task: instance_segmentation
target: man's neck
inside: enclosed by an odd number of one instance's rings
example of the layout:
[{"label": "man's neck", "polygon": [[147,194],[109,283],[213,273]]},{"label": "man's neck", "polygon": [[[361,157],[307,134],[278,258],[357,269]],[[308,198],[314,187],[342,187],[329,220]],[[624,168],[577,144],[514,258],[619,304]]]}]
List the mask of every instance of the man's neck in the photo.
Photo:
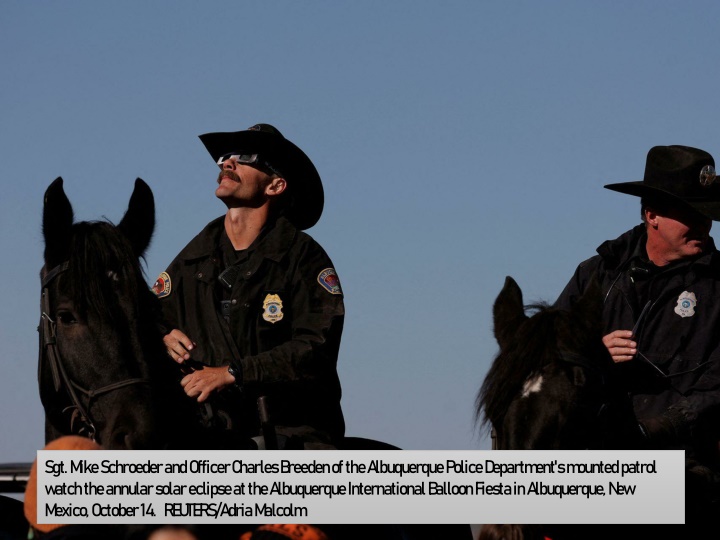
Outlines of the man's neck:
[{"label": "man's neck", "polygon": [[668,249],[660,242],[652,240],[654,239],[649,234],[647,242],[645,247],[649,261],[658,267],[663,267],[685,260],[691,260],[701,255],[693,256],[682,256],[676,252]]},{"label": "man's neck", "polygon": [[269,217],[268,209],[266,207],[258,208],[244,208],[230,208],[226,214],[224,224],[226,233],[235,250],[240,250],[247,249],[256,239],[267,222]]}]

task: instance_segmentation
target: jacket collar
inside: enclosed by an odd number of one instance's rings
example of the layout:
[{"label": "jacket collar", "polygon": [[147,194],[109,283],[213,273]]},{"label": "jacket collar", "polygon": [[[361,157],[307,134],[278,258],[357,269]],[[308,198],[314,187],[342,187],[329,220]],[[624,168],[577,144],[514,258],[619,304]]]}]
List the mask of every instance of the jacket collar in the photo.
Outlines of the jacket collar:
[{"label": "jacket collar", "polygon": [[[613,269],[619,269],[633,259],[639,256],[647,257],[645,247],[647,240],[647,235],[644,222],[613,240],[609,240],[604,242],[597,248],[597,252],[605,262],[608,268]],[[702,266],[706,266],[712,263],[716,264],[720,263],[713,239],[709,237],[707,249],[707,252],[691,262]]]},{"label": "jacket collar", "polygon": [[622,264],[631,259],[638,248],[644,249],[644,245],[647,237],[644,224],[641,224],[624,233],[619,237],[613,240],[609,240],[604,242],[597,248],[597,252],[605,262],[608,268],[616,269]]},{"label": "jacket collar", "polygon": [[[263,257],[278,261],[285,255],[298,232],[297,228],[284,217],[280,217],[273,223],[269,223],[265,226],[270,228],[263,232],[247,250],[261,253]],[[224,222],[225,216],[223,215],[210,222],[179,254],[180,258],[187,261],[197,259],[208,258],[215,254],[224,230]]]}]

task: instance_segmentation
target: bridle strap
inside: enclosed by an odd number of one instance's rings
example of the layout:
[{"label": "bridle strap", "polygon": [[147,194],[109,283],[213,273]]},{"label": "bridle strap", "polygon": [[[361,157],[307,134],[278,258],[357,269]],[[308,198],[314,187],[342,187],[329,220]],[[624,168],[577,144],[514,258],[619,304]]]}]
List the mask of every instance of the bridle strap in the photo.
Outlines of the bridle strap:
[{"label": "bridle strap", "polygon": [[[62,362],[57,346],[57,322],[50,317],[49,285],[56,277],[68,269],[68,262],[64,262],[46,273],[41,282],[42,290],[42,309],[40,329],[43,349],[46,353],[51,370],[55,392],[59,392],[64,387],[68,393],[73,404],[64,410],[73,409],[71,419],[71,432],[74,428],[77,419],[82,423],[77,432],[82,433],[86,432],[88,437],[96,442],[96,428],[90,415],[89,410],[92,400],[101,395],[135,384],[150,384],[150,380],[146,378],[131,378],[106,385],[97,389],[86,389],[78,384],[69,377]],[[83,406],[77,391],[88,397],[87,408]]]},{"label": "bridle strap", "polygon": [[51,282],[60,274],[68,269],[69,265],[67,261],[55,267],[46,273],[41,282],[41,288],[46,289]]},{"label": "bridle strap", "polygon": [[98,389],[92,390],[87,390],[68,378],[69,383],[76,389],[91,399],[91,400],[101,395],[117,390],[126,386],[130,386],[134,384],[151,384],[148,378],[131,378],[125,380],[109,384]]},{"label": "bridle strap", "polygon": [[56,336],[56,324],[49,314],[50,309],[48,289],[43,287],[41,303],[42,307],[41,320],[39,329],[41,334],[41,339],[43,350],[46,351],[51,371],[53,382],[53,387],[56,392],[60,391],[62,382],[60,378],[58,367],[59,362],[57,357]]}]

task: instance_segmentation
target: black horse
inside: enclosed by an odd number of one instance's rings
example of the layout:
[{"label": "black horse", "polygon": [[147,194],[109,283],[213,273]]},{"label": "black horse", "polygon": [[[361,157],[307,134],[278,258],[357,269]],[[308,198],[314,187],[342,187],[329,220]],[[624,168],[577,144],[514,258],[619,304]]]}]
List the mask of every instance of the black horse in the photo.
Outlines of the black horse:
[{"label": "black horse", "polygon": [[[493,448],[514,450],[551,449],[630,449],[640,446],[640,437],[630,400],[617,380],[612,377],[612,361],[602,342],[602,298],[599,285],[593,280],[582,298],[568,312],[542,303],[525,307],[521,290],[513,278],[508,277],[493,307],[494,333],[500,349],[478,393],[476,415],[482,426],[490,425],[493,430]],[[478,540],[512,539],[524,540],[596,538],[596,527],[543,525],[488,525],[482,527]],[[639,530],[625,526],[619,531],[613,527],[614,534]],[[534,312],[531,316],[526,315],[526,308]],[[603,535],[609,529],[600,527]]]},{"label": "black horse", "polygon": [[40,332],[39,389],[46,416],[46,442],[66,434],[80,434],[90,437],[109,449],[165,448],[171,438],[190,433],[186,425],[183,430],[172,420],[183,418],[183,409],[189,406],[178,384],[179,369],[166,357],[159,332],[156,326],[157,300],[148,287],[139,262],[150,242],[155,224],[154,197],[146,183],[137,178],[126,213],[118,225],[103,221],[74,223],[72,206],[64,192],[62,178],[57,178],[46,190],[43,209],[44,266],[41,272],[42,290]]},{"label": "black horse", "polygon": [[[74,223],[72,206],[64,192],[62,179],[58,178],[46,190],[43,217],[43,232],[45,239],[45,264],[42,270],[42,306],[39,375],[40,394],[46,415],[46,441],[68,434],[80,434],[92,437],[106,448],[254,449],[270,440],[253,441],[232,439],[220,425],[222,414],[207,403],[200,405],[183,394],[179,381],[183,374],[178,366],[167,356],[157,324],[159,312],[158,300],[148,287],[139,262],[150,242],[155,224],[154,197],[146,183],[138,178],[125,215],[117,226],[101,221]],[[343,449],[399,449],[393,445],[367,438],[347,437],[339,446]],[[269,418],[267,436],[272,438],[272,422]]]},{"label": "black horse", "polygon": [[500,349],[483,383],[477,398],[477,413],[482,425],[490,424],[495,432],[494,448],[503,449],[628,449],[638,446],[640,436],[629,399],[611,373],[612,362],[602,342],[601,324],[602,300],[599,285],[592,283],[584,296],[568,311],[541,304],[528,307],[536,312],[530,317],[526,315],[521,289],[512,278],[508,277],[494,305],[494,330]]},{"label": "black horse", "polygon": [[[509,276],[494,305],[494,331],[500,350],[483,383],[477,398],[477,417],[483,425],[491,424],[495,432],[494,449],[640,449],[648,447],[640,433],[630,399],[621,381],[613,376],[612,362],[602,342],[602,293],[594,278],[581,299],[568,312],[543,304],[528,307],[537,311],[530,317],[526,316],[521,289]],[[689,526],[585,526],[485,525],[478,540],[501,538],[538,539],[549,537],[558,540],[581,538],[634,538],[650,533],[661,536],[675,532],[676,537],[709,538],[701,530],[717,515],[717,502],[720,498],[720,475],[692,460],[686,460],[686,519]],[[712,411],[707,418],[700,418],[697,430],[711,440],[709,445],[717,455],[717,411]]]}]

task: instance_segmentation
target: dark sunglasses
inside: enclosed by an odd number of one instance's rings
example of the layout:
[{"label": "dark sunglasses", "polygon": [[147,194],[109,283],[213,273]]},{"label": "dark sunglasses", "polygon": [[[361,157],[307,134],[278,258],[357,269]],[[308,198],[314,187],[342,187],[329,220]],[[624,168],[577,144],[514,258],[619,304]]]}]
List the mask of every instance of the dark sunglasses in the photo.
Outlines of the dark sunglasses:
[{"label": "dark sunglasses", "polygon": [[260,159],[258,154],[227,153],[219,158],[216,163],[222,167],[225,161],[232,159],[241,164],[250,165],[258,167],[265,167],[277,175],[281,176],[280,172],[266,161]]}]

